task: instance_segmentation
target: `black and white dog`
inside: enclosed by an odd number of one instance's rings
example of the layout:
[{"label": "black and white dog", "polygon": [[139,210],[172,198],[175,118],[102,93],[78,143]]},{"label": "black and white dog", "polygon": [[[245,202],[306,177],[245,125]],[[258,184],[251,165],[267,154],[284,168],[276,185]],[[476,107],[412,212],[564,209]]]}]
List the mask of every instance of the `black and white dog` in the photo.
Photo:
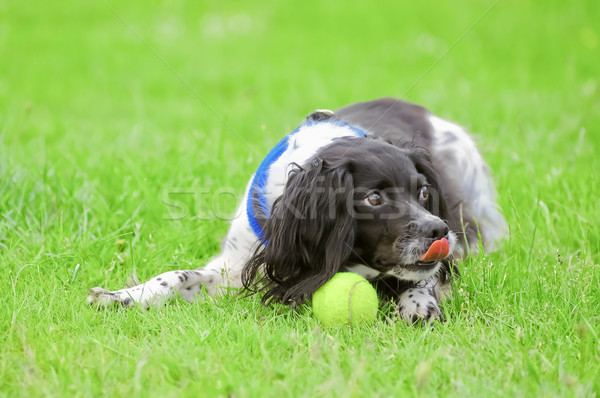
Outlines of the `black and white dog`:
[{"label": "black and white dog", "polygon": [[263,161],[247,185],[244,199],[224,242],[222,252],[201,269],[166,272],[141,285],[116,291],[93,288],[88,299],[92,305],[107,306],[116,303],[126,306],[140,305],[146,307],[177,295],[188,301],[202,296],[223,294],[235,288],[264,292],[263,302],[274,300],[294,305],[307,299],[337,272],[347,270],[361,274],[374,283],[381,295],[397,300],[400,317],[410,324],[421,321],[443,320],[438,304],[441,299],[449,295],[451,276],[457,270],[456,261],[479,248],[479,240],[486,251],[494,250],[507,231],[507,226],[495,202],[495,191],[486,165],[468,134],[459,126],[436,117],[423,108],[397,99],[388,98],[351,105],[334,112],[326,110],[317,111],[308,117],[302,125],[281,140]]}]

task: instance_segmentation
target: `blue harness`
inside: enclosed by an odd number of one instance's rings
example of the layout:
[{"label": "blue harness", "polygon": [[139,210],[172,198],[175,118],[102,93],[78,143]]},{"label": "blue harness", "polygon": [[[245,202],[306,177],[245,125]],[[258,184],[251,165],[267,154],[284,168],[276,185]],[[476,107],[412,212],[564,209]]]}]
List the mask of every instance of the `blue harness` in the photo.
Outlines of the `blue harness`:
[{"label": "blue harness", "polygon": [[[325,122],[311,122],[304,124],[297,128],[278,142],[272,150],[268,153],[259,166],[254,176],[248,194],[246,210],[249,223],[257,238],[262,239],[264,235],[262,228],[266,219],[270,217],[270,210],[268,206],[265,189],[268,181],[269,174],[269,170],[273,163],[278,160],[281,156],[288,148],[290,137],[299,132],[301,128],[308,127],[313,125],[325,123],[349,128],[357,137],[364,137],[368,134],[359,128],[352,126],[340,121],[331,122],[330,120]],[[257,217],[260,216],[260,222]]]}]

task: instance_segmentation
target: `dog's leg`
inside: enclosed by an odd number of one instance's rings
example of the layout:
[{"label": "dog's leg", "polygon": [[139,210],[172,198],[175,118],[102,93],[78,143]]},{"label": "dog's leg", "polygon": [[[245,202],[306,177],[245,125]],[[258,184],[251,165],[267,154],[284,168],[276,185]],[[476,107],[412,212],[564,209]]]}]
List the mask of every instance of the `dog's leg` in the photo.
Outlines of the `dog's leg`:
[{"label": "dog's leg", "polygon": [[137,304],[145,308],[158,304],[176,296],[180,296],[187,301],[194,301],[202,292],[202,287],[206,288],[206,293],[211,296],[237,291],[241,286],[241,280],[239,263],[240,259],[234,260],[224,252],[223,254],[209,262],[206,267],[194,270],[178,270],[165,272],[140,285],[115,291],[109,291],[99,287],[92,288],[88,297],[88,302],[93,305],[107,307],[115,304],[125,306],[133,306]]},{"label": "dog's leg", "polygon": [[416,283],[414,287],[409,288],[400,294],[398,304],[398,311],[402,319],[409,325],[420,324],[426,324],[435,321],[444,322],[444,318],[439,306],[441,299],[450,297],[450,287],[449,283],[442,281],[440,277],[436,275],[430,279]]},{"label": "dog's leg", "polygon": [[210,296],[223,295],[238,291],[242,286],[242,271],[245,264],[253,252],[258,242],[247,217],[246,206],[250,182],[237,213],[238,217],[233,220],[227,236],[224,242],[222,253],[210,261],[205,267],[194,270],[180,270],[165,272],[140,285],[115,291],[109,291],[99,287],[91,288],[87,301],[92,305],[106,307],[114,305],[129,306],[139,305],[147,309],[151,305],[159,304],[177,295],[190,302],[202,296],[204,291]]},{"label": "dog's leg", "polygon": [[88,297],[88,303],[101,307],[107,307],[112,305],[133,306],[137,304],[145,308],[151,305],[159,304],[177,295],[190,302],[201,296],[204,290],[209,296],[222,295],[238,291],[242,286],[241,276],[244,265],[250,256],[257,241],[255,236],[245,217],[238,217],[233,222],[223,246],[223,252],[208,263],[205,267],[194,270],[180,270],[165,272],[140,285],[115,291],[109,291],[99,287],[92,288]]},{"label": "dog's leg", "polygon": [[435,320],[443,322],[444,319],[438,305],[438,301],[429,289],[416,287],[408,289],[400,295],[398,310],[401,317],[407,324],[412,325],[421,322],[427,323]]}]

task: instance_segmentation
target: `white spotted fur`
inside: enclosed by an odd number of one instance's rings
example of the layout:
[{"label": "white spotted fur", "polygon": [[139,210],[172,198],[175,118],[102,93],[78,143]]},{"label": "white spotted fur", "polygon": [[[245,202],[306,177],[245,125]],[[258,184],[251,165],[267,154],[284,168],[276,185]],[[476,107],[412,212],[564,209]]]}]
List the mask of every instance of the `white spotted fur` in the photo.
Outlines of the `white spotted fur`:
[{"label": "white spotted fur", "polygon": [[[472,214],[476,221],[482,236],[482,243],[485,251],[490,252],[496,250],[499,244],[508,232],[508,227],[496,203],[496,192],[489,175],[489,169],[470,136],[459,126],[430,114],[429,120],[433,128],[433,143],[432,147],[433,157],[444,159],[443,166],[438,170],[445,180],[450,181],[454,187],[459,187],[461,192],[460,198],[464,198],[463,206],[471,206],[467,209],[463,208],[464,213]],[[476,242],[469,242],[472,250],[476,250]],[[462,253],[463,257],[468,253]]]}]

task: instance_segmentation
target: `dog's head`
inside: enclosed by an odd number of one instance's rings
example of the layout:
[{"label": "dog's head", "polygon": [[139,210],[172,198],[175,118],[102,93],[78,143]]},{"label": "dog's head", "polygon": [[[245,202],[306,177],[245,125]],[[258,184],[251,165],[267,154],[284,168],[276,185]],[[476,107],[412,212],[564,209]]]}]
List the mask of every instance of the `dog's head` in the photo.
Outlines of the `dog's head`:
[{"label": "dog's head", "polygon": [[[243,280],[247,287],[252,286],[257,275],[261,274],[266,292],[264,300],[276,299],[286,303],[299,303],[309,297],[346,264],[363,264],[383,274],[393,275],[403,280],[416,281],[429,278],[438,271],[442,259],[451,255],[455,240],[445,221],[445,205],[429,155],[425,149],[413,146],[403,149],[380,140],[360,138],[343,138],[322,149],[307,164],[295,167],[291,172],[283,194],[274,204],[264,228],[263,246],[259,247],[244,269]],[[450,243],[446,250],[439,253],[427,253],[433,243],[444,238]]]}]

